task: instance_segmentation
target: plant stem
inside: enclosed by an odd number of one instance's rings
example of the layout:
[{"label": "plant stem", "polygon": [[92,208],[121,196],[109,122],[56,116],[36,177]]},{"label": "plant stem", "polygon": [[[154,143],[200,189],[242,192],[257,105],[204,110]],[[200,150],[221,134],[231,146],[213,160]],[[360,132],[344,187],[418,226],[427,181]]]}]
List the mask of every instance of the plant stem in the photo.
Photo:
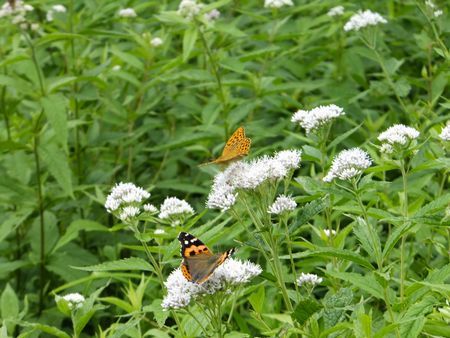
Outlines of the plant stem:
[{"label": "plant stem", "polygon": [[297,274],[293,257],[292,252],[291,241],[289,233],[288,223],[286,217],[288,216],[282,216],[282,220],[279,220],[284,224],[286,240],[290,259],[291,266],[294,277],[294,285],[296,290],[297,298],[299,295],[299,290],[296,280],[297,282]]},{"label": "plant stem", "polygon": [[[400,274],[400,297],[402,303],[404,299],[404,284],[406,276],[405,265],[405,245],[407,236],[406,232],[402,237],[401,241],[400,256],[400,265],[401,269]],[[400,159],[400,168],[402,176],[403,188],[404,197],[403,206],[403,215],[405,218],[405,222],[408,217],[408,207],[407,184],[407,179],[406,175],[407,175],[406,167],[404,159]]]},{"label": "plant stem", "polygon": [[206,53],[209,60],[212,72],[216,80],[217,85],[218,89],[217,94],[218,92],[218,97],[222,105],[222,116],[224,123],[224,127],[225,137],[228,138],[229,134],[228,117],[229,109],[224,88],[222,82],[221,75],[220,77],[219,67],[213,55],[205,37],[200,23],[194,19],[195,24],[201,40]]}]

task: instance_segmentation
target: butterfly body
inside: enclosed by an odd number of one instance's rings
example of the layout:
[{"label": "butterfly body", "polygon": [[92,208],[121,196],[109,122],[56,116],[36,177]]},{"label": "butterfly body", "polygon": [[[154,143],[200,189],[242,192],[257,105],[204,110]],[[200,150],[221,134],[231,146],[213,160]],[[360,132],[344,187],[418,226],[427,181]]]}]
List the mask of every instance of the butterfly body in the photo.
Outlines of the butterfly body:
[{"label": "butterfly body", "polygon": [[245,131],[243,127],[239,127],[230,137],[224,147],[222,154],[216,159],[212,161],[204,164],[209,164],[213,163],[218,164],[225,164],[235,160],[239,159],[244,156],[248,155],[250,148],[251,143],[251,139],[245,136]]},{"label": "butterfly body", "polygon": [[185,232],[181,232],[178,237],[181,245],[181,254],[183,258],[181,265],[181,270],[185,278],[189,281],[200,284],[206,281],[218,266],[220,266],[226,259],[232,255],[235,250],[234,248],[228,250],[220,254],[213,254],[204,243],[197,238],[190,234]]}]

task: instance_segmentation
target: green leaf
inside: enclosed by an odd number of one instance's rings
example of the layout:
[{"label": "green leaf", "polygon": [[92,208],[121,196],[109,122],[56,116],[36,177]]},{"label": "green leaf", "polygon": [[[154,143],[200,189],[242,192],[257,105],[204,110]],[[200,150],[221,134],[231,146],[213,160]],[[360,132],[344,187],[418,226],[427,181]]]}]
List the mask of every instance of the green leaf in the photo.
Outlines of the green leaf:
[{"label": "green leaf", "polygon": [[65,153],[58,148],[55,144],[50,143],[39,147],[39,155],[47,166],[49,171],[54,178],[65,193],[70,197],[74,198],[73,192],[71,171],[69,166],[69,162],[67,157]]},{"label": "green leaf", "polygon": [[[293,258],[302,258],[311,256],[330,257],[334,257],[343,259],[351,261],[363,267],[365,267],[371,270],[374,270],[374,268],[370,262],[356,253],[352,251],[343,249],[331,248],[327,248],[318,248],[313,251],[307,251],[293,254]],[[289,259],[289,255],[285,255],[280,257],[282,259]]]},{"label": "green leaf", "polygon": [[196,27],[192,27],[186,30],[185,30],[183,38],[183,62],[186,62],[189,58],[192,51],[195,45],[195,43],[197,39],[198,32]]},{"label": "green leaf", "polygon": [[295,308],[294,311],[291,316],[295,320],[301,325],[304,325],[309,318],[323,307],[320,303],[315,300],[311,299],[307,299],[299,302]]},{"label": "green leaf", "polygon": [[46,116],[51,126],[54,131],[55,138],[59,145],[63,148],[66,153],[68,153],[68,144],[67,146],[68,136],[67,116],[66,109],[66,102],[63,96],[59,94],[54,94],[49,96],[41,98],[41,103],[44,110]]},{"label": "green leaf", "polygon": [[251,294],[248,298],[249,301],[255,311],[260,314],[263,312],[263,308],[265,299],[265,289],[263,285],[260,285],[256,291]]},{"label": "green leaf", "polygon": [[85,271],[99,272],[102,271],[114,271],[129,270],[150,271],[154,271],[153,267],[146,261],[140,258],[134,257],[130,257],[132,258],[127,258],[119,260],[111,261],[96,265],[83,267],[71,267],[73,268]]},{"label": "green leaf", "polygon": [[154,318],[156,321],[159,327],[162,328],[165,324],[166,321],[169,316],[169,312],[163,309],[161,305],[162,301],[161,299],[154,299],[151,305],[144,306],[143,309],[144,312],[151,312],[154,314]]},{"label": "green leaf", "polygon": [[425,318],[426,314],[430,313],[435,305],[440,302],[431,296],[427,296],[421,301],[417,303],[413,304],[409,307],[401,318],[400,333],[401,338],[414,338],[419,336],[425,323]]},{"label": "green leaf", "polygon": [[379,299],[384,299],[384,291],[381,285],[377,281],[374,276],[369,274],[364,276],[356,273],[352,273],[332,271],[326,271],[326,275],[327,274],[335,278],[341,279],[348,282],[352,285],[361,289],[362,290]]},{"label": "green leaf", "polygon": [[34,329],[34,330],[38,330],[51,335],[54,336],[61,338],[71,338],[71,336],[63,331],[55,327],[49,325],[34,323],[21,322],[20,326],[30,327]]},{"label": "green leaf", "polygon": [[324,323],[326,328],[330,328],[335,326],[345,318],[346,307],[352,303],[353,299],[353,291],[349,288],[342,288],[333,295],[330,291],[323,300],[323,307],[324,305],[323,314]]},{"label": "green leaf", "polygon": [[325,209],[329,203],[328,197],[324,197],[315,200],[308,203],[303,207],[300,210],[296,219],[296,222],[292,224],[289,228],[289,230],[291,233],[301,226],[307,223],[311,219]]},{"label": "green leaf", "polygon": [[[12,288],[9,283],[7,283],[3,292],[2,293],[0,301],[1,318],[4,320],[17,318],[19,311],[19,300],[15,292]],[[7,324],[8,332],[12,333],[14,325],[9,325],[10,323]]]},{"label": "green leaf", "polygon": [[94,221],[79,219],[81,220],[76,220],[71,223],[64,234],[59,240],[53,250],[54,252],[65,245],[73,240],[78,237],[79,232],[83,230],[87,232],[94,231],[98,231],[105,232],[109,230],[106,226]]},{"label": "green leaf", "polygon": [[361,127],[362,123],[353,128],[338,136],[327,146],[327,150],[331,150],[332,149],[336,146],[340,144],[349,137]]},{"label": "green leaf", "polygon": [[367,224],[365,220],[361,217],[357,217],[353,226],[353,231],[356,236],[364,249],[368,253],[369,257],[371,257],[377,261],[375,262],[381,262],[382,258],[381,251],[381,246],[380,239],[377,232],[371,224]]},{"label": "green leaf", "polygon": [[385,244],[383,251],[383,259],[386,259],[397,242],[416,225],[410,222],[405,222],[400,226],[395,228],[394,230],[388,238]]}]

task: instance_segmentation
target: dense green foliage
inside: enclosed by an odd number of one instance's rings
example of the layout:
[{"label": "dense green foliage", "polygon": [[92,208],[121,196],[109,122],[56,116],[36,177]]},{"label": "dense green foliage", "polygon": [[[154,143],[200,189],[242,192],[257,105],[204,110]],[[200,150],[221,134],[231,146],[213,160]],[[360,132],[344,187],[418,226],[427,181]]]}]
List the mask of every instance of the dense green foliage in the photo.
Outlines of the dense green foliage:
[{"label": "dense green foliage", "polygon": [[[115,337],[169,336],[385,337],[450,336],[450,229],[449,156],[450,142],[438,137],[450,116],[448,99],[450,10],[443,1],[426,4],[423,0],[346,1],[344,14],[331,17],[327,13],[337,1],[295,0],[293,6],[265,9],[263,1],[222,0],[205,4],[191,21],[177,13],[179,1],[65,1],[66,13],[54,10],[51,22],[46,17],[56,2],[48,0],[29,0],[35,10],[27,11],[24,20],[14,21],[14,15],[0,16],[0,196],[2,203],[0,221],[0,336]],[[218,252],[238,245],[235,258],[260,264],[264,272],[230,293],[200,297],[185,308],[165,311],[160,306],[166,292],[163,282],[180,263],[178,232],[190,231]],[[198,166],[218,156],[231,133],[242,124],[253,143],[246,161],[287,149],[302,149],[301,167],[282,180],[268,183],[257,191],[240,191],[236,205],[225,212],[204,207],[219,165]],[[190,202],[196,213],[173,226],[154,216],[142,217],[131,225],[106,212],[104,203],[112,187],[119,182],[131,182],[152,193],[147,202],[159,207],[168,195]],[[335,155],[354,146],[367,150],[374,164],[350,182],[345,180],[323,181]],[[332,103],[344,108],[345,114],[321,131],[309,133],[290,120],[295,111]],[[397,122],[418,129],[421,136],[390,154],[381,154],[378,135]],[[342,28],[360,8],[379,12],[388,22],[354,31]],[[265,212],[280,192],[294,196],[297,209],[280,217]],[[318,274],[324,280],[315,287],[299,287],[295,281],[301,272]],[[87,297],[81,308],[73,309],[58,297],[75,291]],[[134,7],[137,17],[120,17],[120,9]],[[203,15],[216,8],[222,13],[217,20],[209,20]],[[166,230],[164,234],[154,235],[155,228]]]}]

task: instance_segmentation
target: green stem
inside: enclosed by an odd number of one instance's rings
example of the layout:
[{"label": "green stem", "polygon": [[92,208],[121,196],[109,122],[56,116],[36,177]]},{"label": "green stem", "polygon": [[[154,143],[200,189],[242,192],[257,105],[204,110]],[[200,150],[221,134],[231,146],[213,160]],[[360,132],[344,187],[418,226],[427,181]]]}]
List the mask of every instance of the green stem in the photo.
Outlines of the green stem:
[{"label": "green stem", "polygon": [[285,233],[288,250],[289,255],[290,259],[291,267],[294,277],[294,284],[296,291],[297,297],[299,297],[299,290],[296,280],[297,282],[297,274],[293,257],[292,250],[291,240],[290,238],[288,224],[286,217],[288,217],[283,215],[282,218],[281,222],[284,223]]},{"label": "green stem", "polygon": [[218,65],[213,55],[205,37],[202,29],[199,22],[194,19],[195,24],[204,48],[210,63],[211,69],[216,81],[218,89],[218,97],[222,105],[223,114],[222,119],[223,117],[224,125],[225,137],[228,138],[229,134],[228,117],[229,109],[226,97],[225,92],[220,74]]},{"label": "green stem", "polygon": [[39,135],[35,134],[33,146],[37,184],[37,189],[38,209],[39,215],[40,237],[40,249],[39,282],[40,286],[39,293],[39,315],[43,309],[44,290],[46,281],[45,280],[45,243],[44,210],[43,199],[42,186],[41,171],[40,160],[38,152],[39,140]]},{"label": "green stem", "polygon": [[[406,239],[408,234],[407,233],[402,236],[401,242],[400,255],[400,265],[401,269],[400,274],[400,297],[402,303],[404,299],[404,286],[406,277],[405,264],[405,247]],[[402,158],[400,161],[400,168],[402,176],[403,190],[404,195],[403,208],[403,216],[405,217],[405,221],[408,217],[408,207],[407,184],[407,172],[405,162]]]}]

